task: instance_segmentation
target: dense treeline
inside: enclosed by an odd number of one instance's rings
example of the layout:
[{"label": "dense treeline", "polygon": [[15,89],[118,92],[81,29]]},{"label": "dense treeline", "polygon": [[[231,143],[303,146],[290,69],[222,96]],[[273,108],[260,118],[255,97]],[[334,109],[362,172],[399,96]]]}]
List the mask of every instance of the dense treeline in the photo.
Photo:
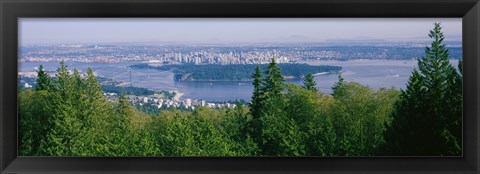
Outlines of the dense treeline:
[{"label": "dense treeline", "polygon": [[19,91],[19,113],[20,119],[19,130],[20,148],[19,155],[48,156],[361,156],[384,155],[461,155],[461,112],[462,108],[461,81],[461,62],[459,62],[459,71],[448,62],[448,52],[445,48],[440,26],[436,24],[429,36],[434,40],[431,47],[426,48],[424,57],[419,60],[419,69],[413,71],[406,89],[399,91],[393,88],[383,88],[375,90],[355,82],[347,82],[340,75],[338,81],[333,85],[331,95],[317,91],[313,78],[310,74],[305,77],[303,86],[286,83],[280,67],[274,60],[264,68],[258,66],[254,68],[250,77],[254,86],[252,99],[248,106],[238,104],[236,108],[222,109],[197,108],[193,111],[162,110],[153,117],[135,109],[122,94],[118,102],[109,102],[102,95],[102,90],[90,68],[84,78],[75,69],[72,75],[62,61],[55,78],[51,79],[40,65],[36,89],[23,89]]},{"label": "dense treeline", "polygon": [[[151,66],[147,64],[137,64],[130,67],[137,68],[150,68],[165,71],[173,70],[176,75],[174,76],[175,80],[251,80],[250,74],[252,73],[257,65],[249,64],[216,65],[215,64],[201,65],[189,64],[177,65],[173,65]],[[336,73],[340,71],[342,67],[336,66],[328,66],[324,65],[318,66],[314,66],[306,64],[278,64],[277,66],[281,68],[282,72],[285,76],[290,76],[298,78],[307,74],[312,74],[326,72],[332,73]],[[267,65],[258,65],[262,68],[266,68]]]},{"label": "dense treeline", "polygon": [[385,129],[384,124],[391,122],[390,113],[393,109],[393,105],[399,93],[395,88],[374,90],[354,82],[345,82],[341,77],[335,85],[331,96],[319,92],[310,86],[315,83],[310,77],[306,78],[303,88],[293,84],[286,84],[280,71],[273,60],[264,74],[258,67],[254,75],[254,93],[251,104],[252,122],[248,131],[259,148],[259,153],[263,155],[280,156],[365,156],[374,155],[377,148],[384,142],[383,135]]},{"label": "dense treeline", "polygon": [[458,70],[449,63],[449,52],[446,46],[443,42],[445,38],[441,30],[441,25],[436,23],[434,29],[430,31],[429,37],[433,39],[431,46],[425,49],[425,56],[418,60],[418,69],[414,69],[408,82],[406,90],[402,90],[399,101],[395,105],[395,110],[392,115],[394,119],[385,135],[387,142],[383,148],[384,154],[405,155],[440,155],[453,156],[462,154],[462,107],[463,103],[462,96],[462,62],[460,58],[458,65]]}]

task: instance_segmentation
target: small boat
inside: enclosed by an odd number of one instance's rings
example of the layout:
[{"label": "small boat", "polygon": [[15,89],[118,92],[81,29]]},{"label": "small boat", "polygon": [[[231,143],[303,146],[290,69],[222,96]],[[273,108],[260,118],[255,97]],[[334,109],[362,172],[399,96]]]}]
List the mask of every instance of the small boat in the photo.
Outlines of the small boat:
[{"label": "small boat", "polygon": [[387,74],[387,77],[394,78],[399,77],[399,75],[397,74]]}]

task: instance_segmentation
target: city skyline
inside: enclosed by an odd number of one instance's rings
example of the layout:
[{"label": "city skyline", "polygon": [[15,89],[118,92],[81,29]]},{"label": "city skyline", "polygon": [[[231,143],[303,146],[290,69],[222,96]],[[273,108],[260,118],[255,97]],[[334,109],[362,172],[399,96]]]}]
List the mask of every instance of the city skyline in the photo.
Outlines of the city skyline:
[{"label": "city skyline", "polygon": [[311,42],[348,41],[361,41],[365,40],[384,41],[429,40],[425,32],[432,27],[434,22],[441,22],[447,40],[461,41],[462,29],[461,18],[438,18],[404,19],[400,18],[390,19],[375,19],[371,18],[353,19],[344,18],[290,19],[257,18],[253,19],[237,18],[204,18],[200,19],[184,18],[157,18],[153,19],[141,18],[137,19],[127,18],[116,19],[108,18],[97,18],[93,19],[79,18],[60,19],[56,18],[19,18],[19,37],[20,45],[33,44],[109,43],[136,42],[154,42],[205,43],[209,44],[224,43],[288,43]]}]

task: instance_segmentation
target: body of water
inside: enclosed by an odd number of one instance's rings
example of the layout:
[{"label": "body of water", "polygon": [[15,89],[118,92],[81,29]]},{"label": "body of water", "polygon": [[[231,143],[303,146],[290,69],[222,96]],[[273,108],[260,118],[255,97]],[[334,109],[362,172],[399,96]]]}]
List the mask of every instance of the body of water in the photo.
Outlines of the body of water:
[{"label": "body of water", "polygon": [[[212,82],[206,81],[193,81],[175,82],[173,79],[173,73],[169,72],[145,69],[129,69],[129,65],[140,63],[141,62],[99,63],[88,63],[66,62],[69,69],[76,68],[82,72],[86,72],[88,67],[92,68],[96,76],[100,76],[119,81],[129,82],[131,77],[133,86],[146,88],[154,90],[174,90],[179,91],[183,94],[182,98],[202,99],[210,101],[225,101],[239,99],[250,100],[253,88],[251,82],[239,81],[216,81]],[[342,75],[346,81],[354,81],[376,89],[384,87],[388,88],[393,87],[400,89],[405,87],[412,70],[416,67],[417,60],[351,60],[349,61],[313,61],[303,62],[313,65],[330,65],[341,66],[343,69]],[[19,72],[33,72],[41,63],[47,71],[55,71],[59,66],[59,62],[19,62]],[[338,74],[326,74],[317,76],[314,78],[320,91],[331,93],[331,87],[338,79]],[[294,80],[288,80],[287,82],[301,85],[304,79],[296,79]],[[456,67],[458,63],[457,59],[450,62]]]}]

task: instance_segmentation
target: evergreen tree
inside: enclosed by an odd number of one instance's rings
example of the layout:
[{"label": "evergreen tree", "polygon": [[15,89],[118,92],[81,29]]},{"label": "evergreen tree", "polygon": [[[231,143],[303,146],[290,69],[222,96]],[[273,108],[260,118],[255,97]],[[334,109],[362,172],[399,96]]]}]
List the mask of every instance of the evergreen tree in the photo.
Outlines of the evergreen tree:
[{"label": "evergreen tree", "polygon": [[55,75],[56,77],[54,85],[55,90],[61,94],[59,95],[63,98],[61,99],[67,100],[73,96],[69,94],[72,94],[73,86],[72,77],[68,69],[67,70],[67,66],[65,63],[63,59],[60,63],[60,67],[57,69],[57,73]]},{"label": "evergreen tree", "polygon": [[278,154],[285,155],[286,151],[287,146],[284,146],[286,142],[282,141],[282,137],[287,136],[287,124],[288,118],[286,117],[285,106],[285,100],[282,94],[285,87],[284,78],[279,67],[277,65],[273,57],[268,67],[264,73],[265,79],[261,80],[260,70],[258,67],[252,77],[254,78],[254,86],[258,88],[254,92],[258,92],[256,96],[254,93],[255,106],[256,108],[252,107],[252,138],[257,144],[261,153],[267,155],[274,155]]},{"label": "evergreen tree", "polygon": [[254,72],[252,76],[253,80],[253,92],[251,104],[250,103],[251,112],[254,117],[259,115],[259,112],[258,114],[261,105],[260,103],[263,96],[262,97],[263,93],[262,88],[263,88],[262,83],[263,81],[262,74],[261,70],[259,66],[256,66],[255,72]]},{"label": "evergreen tree", "polygon": [[341,75],[340,73],[338,76],[338,81],[336,82],[335,83],[332,87],[332,96],[336,98],[339,98],[345,94],[345,83],[346,83],[344,79]]},{"label": "evergreen tree", "polygon": [[461,120],[462,114],[461,85],[461,76],[455,68],[450,64],[448,50],[443,42],[444,37],[439,23],[435,23],[433,30],[430,31],[429,37],[433,39],[432,43],[430,47],[425,48],[425,56],[418,60],[418,71],[414,70],[410,78],[405,91],[403,89],[399,100],[395,106],[396,110],[393,114],[394,119],[389,128],[386,135],[386,152],[390,155],[460,155],[461,151]]},{"label": "evergreen tree", "polygon": [[313,75],[309,73],[309,74],[306,75],[304,80],[303,83],[303,88],[308,89],[306,90],[317,91],[319,90],[316,88],[316,81],[315,83]]},{"label": "evergreen tree", "polygon": [[73,80],[74,86],[73,84],[74,88],[78,91],[76,92],[83,92],[85,87],[84,82],[79,71],[75,68],[74,67],[73,76]]},{"label": "evergreen tree", "polygon": [[57,70],[56,77],[53,82],[53,90],[50,94],[52,98],[53,111],[50,122],[53,126],[41,143],[40,154],[58,156],[64,155],[68,156],[75,155],[79,155],[76,153],[83,150],[80,143],[78,145],[79,135],[85,135],[82,131],[82,123],[78,116],[80,113],[73,100],[75,91],[73,80],[65,62],[62,59],[60,66]]},{"label": "evergreen tree", "polygon": [[274,58],[272,58],[267,70],[266,72],[265,70],[266,77],[264,81],[264,90],[266,97],[276,97],[280,96],[283,91],[285,87],[284,81],[285,81],[284,77],[280,69],[277,65]]},{"label": "evergreen tree", "polygon": [[85,81],[85,85],[87,86],[86,90],[86,94],[90,99],[94,100],[98,99],[103,98],[103,93],[100,85],[95,77],[92,69],[88,67]]},{"label": "evergreen tree", "polygon": [[49,75],[44,71],[43,65],[40,65],[37,72],[36,89],[37,90],[49,90],[51,86],[51,79]]},{"label": "evergreen tree", "polygon": [[268,69],[264,72],[266,77],[264,81],[264,86],[263,90],[265,98],[261,101],[262,105],[259,118],[260,122],[261,138],[256,141],[259,147],[260,151],[263,155],[273,155],[288,156],[305,153],[304,146],[296,146],[302,141],[302,137],[300,131],[293,118],[289,118],[286,108],[287,104],[286,98],[284,96],[284,91],[286,86],[283,75],[276,63],[274,58],[268,66]]},{"label": "evergreen tree", "polygon": [[133,114],[135,114],[135,111],[128,101],[123,92],[120,96],[119,101],[114,110],[116,114],[112,114],[109,121],[109,127],[111,130],[112,135],[111,140],[114,147],[112,148],[115,153],[119,155],[127,155],[131,154],[131,146],[130,144],[132,141],[128,139],[134,138],[131,135],[130,128],[132,123],[130,119]]},{"label": "evergreen tree", "polygon": [[84,92],[85,96],[84,107],[80,110],[86,116],[83,117],[83,121],[90,134],[95,135],[93,138],[94,142],[91,147],[91,148],[95,150],[97,154],[110,154],[113,152],[109,148],[109,143],[112,143],[112,136],[108,136],[109,130],[107,129],[110,124],[108,121],[112,116],[113,108],[103,96],[103,92],[100,85],[95,77],[92,69],[88,67],[85,79],[85,90]]},{"label": "evergreen tree", "polygon": [[[422,77],[418,70],[414,69],[407,84],[406,90],[401,91],[400,99],[395,104],[395,110],[392,116],[394,120],[387,128],[385,136],[386,146],[383,153],[387,155],[419,155],[416,153],[426,153],[422,150],[433,144],[425,144],[424,139],[428,139],[432,137],[432,130],[428,131],[423,130],[424,126],[428,126],[434,121],[430,120],[426,120],[430,118],[422,115],[426,114],[423,108],[427,107],[427,103],[424,102],[426,91],[425,85]],[[424,142],[418,145],[417,142]],[[422,125],[422,123],[426,123],[426,125]],[[420,148],[417,146],[424,146]]]},{"label": "evergreen tree", "polygon": [[260,112],[262,104],[263,94],[263,87],[262,85],[263,81],[262,74],[261,70],[259,66],[256,66],[255,71],[252,76],[253,80],[253,93],[250,105],[250,110],[252,117],[252,119],[248,127],[248,131],[250,135],[256,142],[260,142],[261,127],[260,116]]},{"label": "evergreen tree", "polygon": [[[72,101],[81,111],[85,106],[85,99],[86,101],[85,89],[86,87],[84,81],[81,76],[79,71],[75,68],[72,75],[72,81],[73,85],[72,86],[74,90],[74,92],[72,92]],[[80,116],[78,117],[83,120],[84,120],[86,116],[85,115],[83,112],[79,112]]]}]

